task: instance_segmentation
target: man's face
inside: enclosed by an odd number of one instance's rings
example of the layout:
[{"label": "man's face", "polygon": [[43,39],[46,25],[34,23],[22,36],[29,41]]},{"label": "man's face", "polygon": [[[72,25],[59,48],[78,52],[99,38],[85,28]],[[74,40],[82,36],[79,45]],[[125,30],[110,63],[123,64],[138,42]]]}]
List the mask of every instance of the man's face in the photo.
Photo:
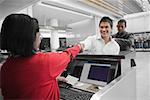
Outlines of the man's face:
[{"label": "man's face", "polygon": [[104,38],[109,37],[112,30],[110,24],[107,22],[101,22],[99,26],[100,33],[102,38]]},{"label": "man's face", "polygon": [[123,32],[123,30],[124,32],[126,27],[124,22],[122,23],[118,23],[117,28],[119,33]]}]

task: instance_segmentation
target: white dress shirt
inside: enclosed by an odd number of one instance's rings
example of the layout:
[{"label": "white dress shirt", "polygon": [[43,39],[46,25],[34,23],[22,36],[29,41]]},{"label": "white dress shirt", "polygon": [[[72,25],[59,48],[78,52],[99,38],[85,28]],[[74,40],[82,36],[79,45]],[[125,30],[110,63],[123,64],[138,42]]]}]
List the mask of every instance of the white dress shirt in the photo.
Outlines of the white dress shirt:
[{"label": "white dress shirt", "polygon": [[84,41],[79,42],[84,44],[84,52],[82,53],[86,53],[87,52],[89,54],[97,54],[112,55],[118,55],[120,51],[120,49],[119,45],[115,40],[111,38],[111,42],[110,40],[106,45],[105,43],[103,39],[102,39],[100,35],[95,35],[87,37]]}]

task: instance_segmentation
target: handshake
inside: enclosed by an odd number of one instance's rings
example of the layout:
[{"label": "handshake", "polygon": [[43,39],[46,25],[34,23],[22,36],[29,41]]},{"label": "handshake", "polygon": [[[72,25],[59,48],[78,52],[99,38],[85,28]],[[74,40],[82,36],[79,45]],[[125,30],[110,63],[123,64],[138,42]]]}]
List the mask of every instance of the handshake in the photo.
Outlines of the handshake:
[{"label": "handshake", "polygon": [[80,48],[80,52],[83,52],[85,45],[83,43],[79,43],[77,44]]},{"label": "handshake", "polygon": [[80,47],[80,52],[83,52],[85,45],[82,43],[77,43],[74,45],[70,45],[66,48],[70,48],[77,45]]}]

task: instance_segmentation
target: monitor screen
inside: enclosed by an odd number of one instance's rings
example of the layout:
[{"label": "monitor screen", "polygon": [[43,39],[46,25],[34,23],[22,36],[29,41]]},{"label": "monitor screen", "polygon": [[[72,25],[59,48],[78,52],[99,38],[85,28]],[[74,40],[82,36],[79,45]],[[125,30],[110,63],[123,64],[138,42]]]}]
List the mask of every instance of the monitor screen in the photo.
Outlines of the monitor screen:
[{"label": "monitor screen", "polygon": [[104,86],[109,82],[109,76],[110,78],[109,74],[110,75],[111,64],[104,64],[90,63],[85,63],[83,67],[82,73],[81,74],[80,81],[83,82],[97,85]]},{"label": "monitor screen", "polygon": [[66,38],[59,38],[60,48],[66,48],[67,46],[66,42]]},{"label": "monitor screen", "polygon": [[101,65],[102,66],[98,65],[91,65],[88,76],[88,79],[90,79],[94,80],[107,82],[107,78],[109,70],[109,67]]},{"label": "monitor screen", "polygon": [[50,38],[44,38],[41,40],[40,49],[40,50],[51,51]]}]

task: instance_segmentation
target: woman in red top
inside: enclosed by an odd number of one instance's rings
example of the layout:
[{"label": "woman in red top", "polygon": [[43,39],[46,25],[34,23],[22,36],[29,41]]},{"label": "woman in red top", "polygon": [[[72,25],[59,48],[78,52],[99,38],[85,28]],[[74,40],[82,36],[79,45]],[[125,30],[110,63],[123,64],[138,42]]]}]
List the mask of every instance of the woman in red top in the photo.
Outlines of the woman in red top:
[{"label": "woman in red top", "polygon": [[36,52],[36,50],[38,50],[40,42],[41,42],[38,24],[37,20],[27,15],[23,14],[12,14],[8,16],[7,16],[4,21],[2,25],[1,32],[1,49],[3,50],[7,50],[10,54],[6,61],[3,65],[1,69],[1,80],[2,96],[3,94],[5,100],[7,99],[28,100],[59,100],[59,90],[56,78],[62,73],[67,66],[70,61],[70,59],[74,58],[79,52],[80,51],[82,46],[78,45],[68,49],[63,52],[59,53],[49,52],[51,53],[46,53]]}]

